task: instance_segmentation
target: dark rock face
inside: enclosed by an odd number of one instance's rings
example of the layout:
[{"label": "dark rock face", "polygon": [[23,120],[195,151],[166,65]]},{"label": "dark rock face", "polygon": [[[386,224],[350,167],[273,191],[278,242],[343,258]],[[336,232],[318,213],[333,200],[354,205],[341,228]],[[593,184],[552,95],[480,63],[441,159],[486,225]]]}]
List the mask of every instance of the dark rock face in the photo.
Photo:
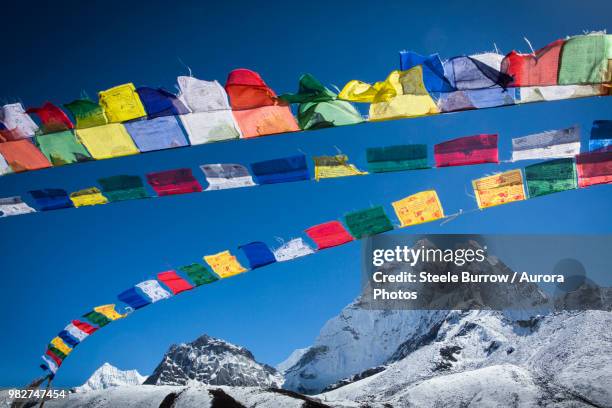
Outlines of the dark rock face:
[{"label": "dark rock face", "polygon": [[145,383],[155,385],[185,385],[191,381],[214,385],[241,386],[278,387],[282,384],[282,378],[275,369],[267,365],[258,363],[251,352],[245,348],[233,345],[222,340],[203,335],[191,343],[171,346],[160,363]]}]

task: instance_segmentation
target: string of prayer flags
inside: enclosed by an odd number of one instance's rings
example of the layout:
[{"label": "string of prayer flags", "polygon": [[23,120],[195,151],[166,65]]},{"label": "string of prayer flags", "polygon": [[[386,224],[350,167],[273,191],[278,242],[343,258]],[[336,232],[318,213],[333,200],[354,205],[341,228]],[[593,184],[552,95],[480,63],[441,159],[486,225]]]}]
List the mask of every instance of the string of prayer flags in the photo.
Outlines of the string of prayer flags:
[{"label": "string of prayer flags", "polygon": [[250,166],[257,183],[261,185],[306,180],[310,179],[310,175],[307,167],[305,154],[264,161],[250,164]]},{"label": "string of prayer flags", "polygon": [[70,194],[70,199],[73,203],[74,207],[90,206],[107,204],[108,200],[100,191],[97,187],[91,187],[89,188],[83,189]]},{"label": "string of prayer flags", "polygon": [[319,224],[309,228],[305,231],[309,238],[313,240],[318,247],[316,248],[320,250],[340,245],[353,241],[353,238],[345,228],[339,221],[331,221],[325,223]]},{"label": "string of prayer flags", "polygon": [[323,156],[313,157],[315,165],[315,180],[319,181],[320,179],[362,175],[367,174],[367,172],[363,172],[357,169],[355,165],[348,163],[348,156],[343,154],[339,154],[334,156]]},{"label": "string of prayer flags", "polygon": [[41,135],[35,137],[36,143],[41,151],[45,156],[54,166],[58,166],[68,164],[93,160],[90,154],[80,142],[76,138],[72,130],[68,130],[59,132]]},{"label": "string of prayer flags", "polygon": [[29,205],[22,201],[21,197],[17,196],[13,196],[15,197],[0,198],[0,218],[4,217],[13,216],[35,212],[37,211],[29,206]]},{"label": "string of prayer flags", "polygon": [[435,190],[428,190],[414,194],[392,203],[395,212],[401,224],[401,228],[428,222],[444,218],[444,212],[437,194]]},{"label": "string of prayer flags", "polygon": [[72,351],[72,347],[71,347],[64,342],[60,337],[56,336],[50,342],[51,346],[52,345],[66,355],[70,354]]},{"label": "string of prayer flags", "polygon": [[124,125],[140,152],[145,152],[175,148],[190,145],[177,120],[174,116],[161,116],[149,120],[145,120],[129,122]]},{"label": "string of prayer flags", "polygon": [[352,212],[345,215],[345,222],[352,236],[358,239],[382,233],[393,229],[393,226],[390,220],[386,214],[382,206],[379,206],[371,208]]},{"label": "string of prayer flags", "polygon": [[368,171],[375,173],[421,169],[429,168],[427,161],[427,145],[423,144],[413,144],[409,145],[400,145],[368,148],[366,152],[368,167]]},{"label": "string of prayer flags", "polygon": [[98,181],[102,188],[102,192],[107,198],[111,202],[127,200],[148,198],[149,196],[145,188],[142,180],[139,176],[123,175],[118,175],[99,179]]},{"label": "string of prayer flags", "polygon": [[106,125],[86,128],[76,130],[77,137],[85,146],[93,158],[97,160],[136,154],[140,153],[123,124],[115,123],[111,123]]},{"label": "string of prayer flags", "polygon": [[161,88],[139,87],[136,91],[144,107],[149,119],[168,116],[180,115],[189,113],[189,110],[177,96]]},{"label": "string of prayer flags", "polygon": [[201,192],[202,188],[200,184],[193,175],[191,169],[187,168],[151,173],[146,175],[148,182],[159,196],[163,196],[179,194],[183,194],[197,192]]},{"label": "string of prayer flags", "polygon": [[25,113],[34,113],[38,115],[42,124],[43,133],[50,133],[73,129],[74,126],[68,117],[60,108],[49,102],[45,102],[41,107],[35,108],[29,108]]},{"label": "string of prayer flags", "polygon": [[273,251],[275,258],[277,262],[282,262],[287,261],[308,255],[313,254],[314,250],[305,243],[302,238],[296,238],[284,243],[280,247]]},{"label": "string of prayer flags", "polygon": [[89,99],[78,99],[63,105],[67,109],[71,112],[76,121],[76,128],[79,129],[97,126],[102,126],[109,123],[103,108],[97,103]]},{"label": "string of prayer flags", "polygon": [[450,92],[455,90],[444,76],[444,68],[438,54],[433,54],[428,56],[424,56],[411,51],[400,51],[400,70],[405,71],[417,66],[421,66],[423,74],[423,82],[428,92]]},{"label": "string of prayer flags", "polygon": [[434,145],[434,158],[436,163],[436,167],[442,167],[468,165],[487,163],[499,163],[498,154],[498,134],[482,134],[478,135],[457,138]]},{"label": "string of prayer flags", "polygon": [[612,183],[612,151],[599,151],[595,152],[583,153],[575,157],[578,176],[578,185],[582,188],[598,184],[607,184]]},{"label": "string of prayer flags", "polygon": [[501,67],[502,72],[512,77],[511,86],[519,87],[532,86],[548,86],[557,85],[559,66],[562,48],[564,44],[564,40],[558,40],[530,54],[524,54],[513,51],[506,55],[502,62]]},{"label": "string of prayer flags", "polygon": [[394,119],[398,118],[413,117],[439,113],[437,106],[427,91],[423,82],[422,67],[418,65],[406,71],[393,71],[385,81],[378,82],[373,85],[354,80],[346,84],[339,95],[340,99],[356,102],[370,102],[369,115],[370,121]]},{"label": "string of prayer flags", "polygon": [[99,102],[105,112],[109,122],[114,123],[128,121],[146,116],[146,112],[133,83],[119,85],[104,91],[99,92]]},{"label": "string of prayer flags", "polygon": [[0,143],[0,153],[11,168],[13,172],[21,172],[46,168],[51,167],[51,164],[41,151],[28,139],[23,139],[19,140],[11,141]]},{"label": "string of prayer flags", "polygon": [[589,143],[589,151],[604,150],[608,150],[612,144],[612,120],[595,120],[592,126]]},{"label": "string of prayer flags", "polygon": [[41,211],[46,211],[67,208],[72,208],[73,204],[65,190],[61,189],[44,189],[40,190],[29,191]]},{"label": "string of prayer flags", "polygon": [[6,127],[7,133],[11,134],[10,140],[14,140],[32,137],[37,133],[39,129],[37,125],[26,112],[20,103],[4,104],[0,111],[0,122]]},{"label": "string of prayer flags", "polygon": [[244,138],[248,138],[273,134],[299,131],[300,129],[291,112],[289,105],[285,102],[277,98],[276,94],[263,80],[257,73],[246,69],[235,69],[228,76],[225,88],[228,95],[234,116]]},{"label": "string of prayer flags", "polygon": [[235,188],[248,187],[256,185],[253,180],[247,168],[238,164],[229,163],[227,164],[209,164],[201,165],[200,167],[204,174],[209,185],[208,186],[205,191],[211,191]]},{"label": "string of prayer flags", "polygon": [[522,160],[572,157],[580,153],[580,128],[577,126],[569,128],[549,131],[512,139],[512,161]]},{"label": "string of prayer flags", "polygon": [[215,275],[207,268],[200,264],[194,263],[179,268],[180,271],[186,274],[195,286],[199,286],[212,283],[220,279]]},{"label": "string of prayer flags", "polygon": [[474,191],[478,206],[481,209],[517,201],[521,201],[526,199],[523,183],[522,173],[520,169],[515,169],[478,179],[472,181]]},{"label": "string of prayer flags", "polygon": [[149,297],[152,303],[168,298],[172,296],[172,294],[163,288],[161,286],[157,280],[150,279],[139,283],[134,285],[143,291],[145,295]]},{"label": "string of prayer flags", "polygon": [[236,139],[242,137],[241,132],[237,125],[231,110],[219,110],[221,111],[202,112],[192,113],[179,116],[182,124],[188,136],[191,145],[196,145],[218,141]]},{"label": "string of prayer flags", "polygon": [[164,284],[171,290],[174,295],[176,295],[182,292],[190,290],[194,288],[190,283],[181,277],[175,272],[175,271],[172,270],[163,272],[157,274],[157,279]]},{"label": "string of prayer flags", "polygon": [[220,278],[224,279],[248,271],[238,261],[236,257],[232,255],[228,250],[216,254],[204,256],[204,260]]},{"label": "string of prayer flags", "polygon": [[243,245],[239,247],[245,254],[249,262],[250,268],[251,270],[268,265],[277,261],[272,252],[265,243],[258,241]]},{"label": "string of prayer flags", "polygon": [[561,85],[586,84],[597,84],[611,81],[612,72],[609,67],[609,60],[612,59],[612,35],[608,35],[597,33],[596,34],[582,35],[569,38],[563,45],[562,54],[557,82]]},{"label": "string of prayer flags", "polygon": [[298,122],[300,129],[305,130],[316,129],[354,124],[363,122],[364,120],[356,109],[348,102],[338,100],[336,94],[327,88],[311,74],[304,74],[300,77],[298,93],[280,95],[279,98],[289,103],[299,103],[298,112]]},{"label": "string of prayer flags", "polygon": [[512,81],[512,77],[480,61],[476,58],[468,56],[458,56],[450,59],[444,62],[443,66],[445,75],[451,86],[458,90],[479,90],[498,86],[505,89]]},{"label": "string of prayer flags", "polygon": [[573,189],[577,189],[576,168],[573,158],[563,158],[530,165],[525,167],[525,180],[530,199],[532,198],[544,195]]},{"label": "string of prayer flags", "polygon": [[120,301],[128,305],[135,310],[139,309],[150,304],[151,302],[150,300],[142,296],[134,286],[120,293],[117,297]]}]

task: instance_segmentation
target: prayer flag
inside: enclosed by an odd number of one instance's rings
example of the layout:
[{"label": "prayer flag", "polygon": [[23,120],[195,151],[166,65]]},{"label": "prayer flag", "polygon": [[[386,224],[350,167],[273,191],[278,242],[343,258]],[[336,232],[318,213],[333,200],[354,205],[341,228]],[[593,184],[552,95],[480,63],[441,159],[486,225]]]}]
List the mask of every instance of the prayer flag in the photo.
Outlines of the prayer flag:
[{"label": "prayer flag", "polygon": [[104,91],[99,92],[99,97],[100,105],[103,107],[109,122],[113,123],[122,122],[143,117],[147,114],[133,83],[119,85]]},{"label": "prayer flag", "polygon": [[149,197],[142,180],[139,176],[121,175],[99,179],[98,181],[102,188],[102,192],[111,202],[135,199],[142,199]]},{"label": "prayer flag", "polygon": [[15,197],[0,198],[0,218],[4,217],[13,216],[36,212],[37,211],[29,206],[29,205],[22,201],[21,197],[17,196],[13,196]]},{"label": "prayer flag", "polygon": [[210,112],[226,110],[231,110],[226,91],[217,81],[208,81],[202,80],[189,76],[179,76],[177,80],[180,91],[179,97],[188,107],[193,112]]},{"label": "prayer flag", "polygon": [[433,221],[439,219],[444,218],[444,212],[437,194],[435,190],[428,190],[414,194],[392,203],[395,212],[401,224],[400,227],[405,227]]},{"label": "prayer flag", "polygon": [[144,297],[139,293],[135,287],[133,287],[121,292],[118,296],[118,300],[119,300],[127,304],[135,310],[146,306],[152,302]]},{"label": "prayer flag", "polygon": [[5,125],[6,129],[11,135],[11,140],[33,137],[39,129],[35,122],[32,119],[26,112],[20,103],[4,104],[0,111],[0,121]]},{"label": "prayer flag", "polygon": [[232,114],[231,110],[218,110],[220,111],[202,112],[191,113],[179,116],[182,124],[189,138],[191,145],[196,145],[218,141],[241,138],[241,133]]},{"label": "prayer flag", "polygon": [[83,189],[70,194],[70,198],[73,203],[75,207],[89,206],[107,204],[109,200],[104,196],[103,196],[98,188],[94,187]]},{"label": "prayer flag", "polygon": [[189,111],[177,96],[161,88],[139,87],[136,91],[146,111],[149,118],[155,118],[167,116],[179,115],[188,113]]},{"label": "prayer flag", "polygon": [[520,169],[516,169],[474,180],[472,182],[478,206],[481,209],[526,199],[523,183],[522,173]]},{"label": "prayer flag", "polygon": [[135,286],[141,289],[144,293],[146,295],[150,298],[152,303],[154,303],[161,300],[166,299],[172,296],[172,294],[161,287],[158,281],[151,279],[153,280],[147,280],[139,283]]},{"label": "prayer flag", "polygon": [[428,56],[424,56],[411,51],[400,51],[400,70],[405,71],[421,65],[423,73],[423,82],[426,88],[430,92],[449,92],[454,90],[444,75],[444,68],[438,54],[433,54]]},{"label": "prayer flag", "polygon": [[434,145],[434,156],[437,167],[442,167],[468,165],[487,163],[498,163],[498,134],[482,134],[478,135],[458,138]]},{"label": "prayer flag", "polygon": [[250,268],[251,270],[276,262],[274,255],[265,243],[257,241],[246,244],[239,247],[245,254],[249,262]]},{"label": "prayer flag", "polygon": [[206,267],[200,264],[194,263],[179,268],[183,273],[187,274],[189,278],[193,283],[194,285],[199,286],[205,284],[209,284],[214,282],[220,279],[215,275]]},{"label": "prayer flag", "polygon": [[250,164],[250,166],[256,180],[257,184],[268,184],[288,182],[311,179],[307,168],[305,155],[296,155],[289,157],[264,161]]},{"label": "prayer flag", "polygon": [[77,99],[72,102],[62,105],[70,111],[76,120],[76,128],[85,128],[97,126],[102,126],[107,124],[108,120],[103,108],[97,103],[89,99]]},{"label": "prayer flag", "polygon": [[334,156],[324,156],[314,157],[313,159],[315,163],[315,180],[319,180],[325,178],[335,178],[340,177],[362,175],[367,174],[367,172],[363,172],[357,169],[355,165],[348,163],[348,156],[343,154],[339,154]]},{"label": "prayer flag", "polygon": [[129,122],[125,124],[125,128],[133,140],[140,152],[145,152],[175,148],[189,145],[189,144],[175,116],[161,116],[153,119]]},{"label": "prayer flag", "polygon": [[90,322],[96,325],[101,328],[111,322],[112,321],[102,314],[94,311],[92,311],[83,315],[82,317],[86,319]]},{"label": "prayer flag", "polygon": [[348,242],[353,241],[353,237],[349,233],[339,221],[331,221],[308,228],[305,232],[315,243],[319,250],[328,248],[344,244]]},{"label": "prayer flag", "polygon": [[578,176],[578,184],[580,188],[582,188],[598,184],[608,184],[612,182],[612,151],[598,151],[596,152],[592,152],[580,154],[576,156],[576,164]]},{"label": "prayer flag", "polygon": [[66,191],[62,189],[44,189],[38,190],[29,191],[41,211],[55,210],[65,208],[69,208],[73,207],[72,201],[70,199]]},{"label": "prayer flag", "polygon": [[349,213],[345,215],[345,222],[352,236],[358,239],[382,233],[393,229],[391,222],[381,205],[376,207],[370,208]]},{"label": "prayer flag", "polygon": [[209,184],[205,191],[210,191],[234,188],[248,187],[256,185],[253,180],[247,168],[241,165],[232,163],[230,164],[207,164],[199,166],[206,176],[206,179]]},{"label": "prayer flag", "polygon": [[580,128],[577,126],[569,128],[549,131],[512,139],[512,161],[522,160],[572,157],[580,153]]},{"label": "prayer flag", "polygon": [[65,343],[60,337],[54,337],[51,341],[50,343],[56,348],[66,355],[70,354],[72,350],[72,348]]},{"label": "prayer flag", "polygon": [[443,66],[445,75],[451,86],[459,90],[476,90],[495,87],[498,86],[505,89],[512,81],[512,77],[482,62],[476,58],[468,56],[458,56],[450,59],[444,62]]},{"label": "prayer flag", "polygon": [[62,330],[58,335],[58,337],[62,339],[64,343],[73,348],[78,345],[81,342],[73,336],[66,330]]},{"label": "prayer flag", "polygon": [[612,120],[595,120],[592,126],[589,143],[589,151],[602,150],[609,150],[612,145]]},{"label": "prayer flag", "polygon": [[146,177],[148,182],[159,196],[163,196],[198,192],[202,192],[202,187],[193,175],[191,169],[185,168],[181,169],[171,170],[147,174]]},{"label": "prayer flag", "polygon": [[609,60],[612,59],[612,35],[598,34],[581,35],[569,38],[563,45],[559,70],[558,83],[562,85],[585,84],[597,84],[605,82],[610,82],[612,73],[609,66]]},{"label": "prayer flag", "polygon": [[563,158],[535,164],[525,167],[525,180],[530,198],[577,188],[576,170],[573,158]]},{"label": "prayer flag", "polygon": [[511,86],[519,87],[530,86],[542,86],[557,85],[557,81],[561,51],[565,40],[558,40],[530,54],[522,54],[515,51],[510,52],[503,60],[501,66],[502,72],[512,77]]},{"label": "prayer flag", "polygon": [[118,313],[115,309],[115,304],[105,304],[107,305],[96,306],[93,310],[98,313],[99,313],[104,316],[110,320],[115,320],[120,319],[126,317],[126,314],[122,314]]},{"label": "prayer flag", "polygon": [[412,144],[410,145],[402,145],[379,147],[368,148],[366,153],[369,171],[374,173],[398,171],[421,169],[429,168],[427,161],[427,145],[423,144]]},{"label": "prayer flag", "polygon": [[55,166],[93,160],[90,154],[80,142],[76,138],[72,130],[65,131],[36,136],[35,139],[38,146],[41,151],[50,162]]},{"label": "prayer flag", "polygon": [[[66,329],[70,331],[70,333],[74,335],[72,331],[68,329],[73,327],[86,334],[86,335],[90,335],[97,331],[98,329],[85,322],[78,320],[72,320],[71,325],[67,326]],[[82,340],[85,338],[76,337]]]},{"label": "prayer flag", "polygon": [[273,252],[277,262],[282,262],[287,261],[308,255],[313,254],[314,250],[304,242],[302,238],[295,238],[283,244]]},{"label": "prayer flag", "polygon": [[17,140],[0,143],[0,153],[4,158],[14,172],[21,172],[51,167],[51,164],[41,151],[28,139]]},{"label": "prayer flag", "polygon": [[238,261],[228,250],[212,255],[204,256],[204,259],[217,275],[222,279],[230,277],[247,271]]},{"label": "prayer flag", "polygon": [[42,124],[43,132],[46,133],[58,132],[75,128],[74,126],[68,117],[60,108],[49,102],[45,102],[45,104],[38,108],[30,108],[25,112],[30,113],[34,113],[38,115]]},{"label": "prayer flag", "polygon": [[85,146],[93,158],[99,160],[129,155],[138,154],[139,151],[128,133],[124,125],[117,123],[112,123],[104,126],[99,126],[76,130],[77,137]]},{"label": "prayer flag", "polygon": [[171,270],[171,271],[162,272],[157,274],[157,279],[163,283],[171,290],[174,295],[178,294],[182,292],[190,290],[194,288],[190,283],[178,275],[175,271]]}]

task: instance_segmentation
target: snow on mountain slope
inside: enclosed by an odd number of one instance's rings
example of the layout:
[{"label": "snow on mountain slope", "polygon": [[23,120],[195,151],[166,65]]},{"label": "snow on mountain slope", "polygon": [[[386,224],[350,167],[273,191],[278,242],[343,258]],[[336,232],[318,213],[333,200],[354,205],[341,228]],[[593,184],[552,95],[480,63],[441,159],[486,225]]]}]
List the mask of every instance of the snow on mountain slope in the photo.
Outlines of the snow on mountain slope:
[{"label": "snow on mountain slope", "polygon": [[285,371],[293,366],[301,359],[303,355],[309,351],[310,347],[306,347],[308,348],[303,348],[294,350],[289,356],[289,357],[280,363],[275,366],[276,370],[283,375]]},{"label": "snow on mountain slope", "polygon": [[136,370],[120,370],[108,363],[104,363],[101,367],[98,368],[82,386],[74,388],[76,392],[84,392],[105,389],[111,387],[136,385],[140,385],[145,381],[147,377],[143,376]]},{"label": "snow on mountain slope", "polygon": [[273,368],[267,365],[258,363],[250,351],[245,348],[231,344],[222,340],[203,335],[191,343],[171,346],[160,363],[145,383],[153,385],[184,385],[191,381],[195,381],[205,384],[220,385],[243,386],[280,387],[283,382],[282,376]]},{"label": "snow on mountain slope", "polygon": [[[400,360],[393,362],[382,372],[318,396],[327,400],[349,399],[361,403],[389,403],[395,406],[461,406],[461,401],[482,401],[474,406],[498,406],[508,397],[519,391],[517,406],[534,406],[536,400],[544,406],[612,406],[612,389],[607,385],[612,384],[612,312],[590,311],[574,313],[560,313],[528,321],[513,321],[501,312],[472,311],[450,313],[431,342],[413,350]],[[479,400],[485,395],[501,399],[496,404],[491,400]],[[481,375],[494,375],[495,379],[482,380]],[[454,390],[447,394],[444,390]]]}]

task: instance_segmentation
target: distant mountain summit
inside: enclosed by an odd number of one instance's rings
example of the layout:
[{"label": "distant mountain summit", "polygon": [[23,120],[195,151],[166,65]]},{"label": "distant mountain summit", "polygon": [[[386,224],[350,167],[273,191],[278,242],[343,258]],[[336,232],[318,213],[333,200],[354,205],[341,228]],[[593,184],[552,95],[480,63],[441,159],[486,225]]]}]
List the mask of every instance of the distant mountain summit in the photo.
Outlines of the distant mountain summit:
[{"label": "distant mountain summit", "polygon": [[104,363],[101,367],[98,368],[82,386],[74,388],[76,392],[83,392],[106,389],[112,387],[125,386],[140,385],[145,381],[146,377],[141,375],[137,370],[121,370],[108,363]]},{"label": "distant mountain summit", "polygon": [[193,381],[210,385],[243,386],[280,387],[283,382],[282,376],[272,367],[257,362],[251,352],[247,349],[207,335],[203,335],[192,342],[186,344],[172,345],[145,384],[158,385],[184,385]]}]

